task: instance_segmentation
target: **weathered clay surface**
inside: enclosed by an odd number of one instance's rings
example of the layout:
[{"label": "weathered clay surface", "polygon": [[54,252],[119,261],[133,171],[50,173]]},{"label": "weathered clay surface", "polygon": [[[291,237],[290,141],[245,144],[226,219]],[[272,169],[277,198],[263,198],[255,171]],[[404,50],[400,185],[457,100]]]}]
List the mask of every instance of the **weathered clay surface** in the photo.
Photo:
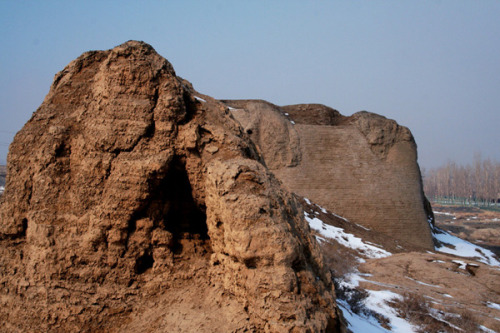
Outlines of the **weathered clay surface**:
[{"label": "weathered clay surface", "polygon": [[[337,332],[342,330],[330,277],[323,265],[322,255],[305,221],[299,202],[284,189],[264,165],[256,148],[225,105],[206,96],[198,95],[187,82],[177,77],[171,65],[147,44],[131,41],[107,51],[86,52],[57,74],[47,98],[16,137],[9,150],[6,192],[0,200],[0,319],[4,332],[25,332]],[[300,158],[295,147],[279,154],[276,167],[295,165]],[[289,134],[282,146],[297,146],[296,132],[285,125],[280,131]]]},{"label": "weathered clay surface", "polygon": [[239,100],[237,101],[223,101],[232,105],[231,112],[239,121],[255,143],[270,169],[278,169],[297,166],[301,160],[300,142],[298,134],[293,128],[292,124],[283,117],[283,112],[276,106],[268,102],[260,100]]},{"label": "weathered clay surface", "polygon": [[[264,159],[273,172],[290,190],[310,199],[324,207],[366,227],[385,233],[398,239],[433,250],[432,238],[427,220],[431,212],[426,209],[417,157],[416,144],[409,130],[382,116],[366,112],[359,112],[349,117],[342,116],[338,111],[322,105],[313,104],[293,105],[280,107],[257,101],[223,101],[228,105],[236,109],[231,111],[244,128],[252,128],[250,136],[263,152]],[[265,150],[275,150],[283,143],[280,135],[262,137],[258,133],[271,131],[275,128],[287,128],[288,137],[295,138],[288,148],[297,158],[295,163],[276,163],[276,157]],[[271,114],[276,120],[271,124],[265,121]],[[254,119],[246,115],[252,114]]]}]

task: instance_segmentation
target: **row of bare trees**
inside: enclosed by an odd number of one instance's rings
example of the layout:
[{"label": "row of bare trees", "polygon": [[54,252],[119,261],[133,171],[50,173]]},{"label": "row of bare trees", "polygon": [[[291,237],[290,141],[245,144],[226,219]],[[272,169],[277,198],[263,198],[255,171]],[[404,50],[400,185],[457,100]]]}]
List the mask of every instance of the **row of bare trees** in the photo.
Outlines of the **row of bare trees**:
[{"label": "row of bare trees", "polygon": [[476,154],[472,164],[463,166],[453,162],[449,162],[445,165],[438,168],[427,170],[423,170],[423,176],[424,190],[428,198],[434,201],[457,204],[485,206],[500,205],[499,201],[500,197],[500,163],[489,159],[482,159],[480,155]]}]

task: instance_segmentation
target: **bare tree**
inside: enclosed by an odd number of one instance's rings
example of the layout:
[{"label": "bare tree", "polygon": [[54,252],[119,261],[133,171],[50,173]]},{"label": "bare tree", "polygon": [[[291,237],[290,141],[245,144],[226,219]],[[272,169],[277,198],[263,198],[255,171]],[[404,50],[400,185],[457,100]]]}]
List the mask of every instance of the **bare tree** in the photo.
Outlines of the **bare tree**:
[{"label": "bare tree", "polygon": [[467,205],[479,205],[483,206],[498,205],[500,197],[500,163],[489,159],[483,160],[480,154],[474,154],[474,159],[472,164],[463,166],[451,161],[447,162],[443,167],[427,170],[423,169],[423,176],[424,190],[427,196],[435,201]]}]

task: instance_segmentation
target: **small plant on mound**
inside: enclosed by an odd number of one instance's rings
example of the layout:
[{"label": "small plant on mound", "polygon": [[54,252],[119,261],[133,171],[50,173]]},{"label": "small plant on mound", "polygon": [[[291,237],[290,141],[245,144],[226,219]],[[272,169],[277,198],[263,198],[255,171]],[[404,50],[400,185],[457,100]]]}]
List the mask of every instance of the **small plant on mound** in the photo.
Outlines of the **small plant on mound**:
[{"label": "small plant on mound", "polygon": [[334,282],[336,293],[337,298],[345,301],[349,304],[350,308],[353,313],[362,315],[369,316],[373,314],[364,304],[364,300],[368,297],[368,293],[365,290],[357,288],[351,288],[344,285],[337,279],[334,278]]},{"label": "small plant on mound", "polygon": [[320,245],[323,251],[325,262],[327,266],[331,271],[333,276],[337,277],[344,276],[355,271],[354,267],[356,267],[359,262],[359,259],[355,250],[344,247],[340,245],[336,242],[321,242]]},{"label": "small plant on mound", "polygon": [[419,332],[427,332],[431,333],[446,332],[448,331],[443,330],[444,323],[438,320],[431,315],[430,309],[428,304],[423,296],[413,293],[405,293],[402,300],[398,300],[393,303],[399,315],[400,316],[408,320],[419,327]]},{"label": "small plant on mound", "polygon": [[477,320],[473,314],[469,311],[465,309],[463,309],[463,310],[459,312],[457,316],[449,315],[444,318],[449,322],[458,327],[464,332],[474,332],[478,331],[478,327]]}]

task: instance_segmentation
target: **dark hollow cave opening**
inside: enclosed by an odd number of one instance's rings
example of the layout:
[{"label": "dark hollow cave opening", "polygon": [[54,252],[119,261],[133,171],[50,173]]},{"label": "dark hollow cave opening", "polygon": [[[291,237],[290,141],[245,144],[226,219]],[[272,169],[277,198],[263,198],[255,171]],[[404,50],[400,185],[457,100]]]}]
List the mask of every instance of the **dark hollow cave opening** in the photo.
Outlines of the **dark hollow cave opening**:
[{"label": "dark hollow cave opening", "polygon": [[[143,208],[135,214],[129,223],[129,234],[136,231],[136,221],[142,218],[150,218],[154,223],[154,228],[162,228],[172,234],[172,241],[169,247],[175,258],[184,258],[212,253],[206,220],[206,209],[204,203],[196,202],[193,196],[193,189],[189,179],[184,160],[180,157],[176,157],[169,164],[166,172],[150,179],[150,196]],[[154,261],[151,256],[143,256],[136,259],[136,273],[141,273],[153,265]]]},{"label": "dark hollow cave opening", "polygon": [[[166,204],[167,208],[162,218],[165,229],[173,234],[174,241],[182,239],[194,239],[204,241],[209,240],[206,218],[206,209],[204,205],[196,203],[193,197],[192,188],[185,166],[180,158],[176,158],[171,164],[167,173],[162,183],[163,200]],[[174,246],[175,251],[183,250],[178,248],[180,245],[178,241]]]},{"label": "dark hollow cave opening", "polygon": [[136,264],[135,262],[134,270],[136,274],[141,274],[153,266],[154,262],[152,255],[148,253],[143,255],[136,259]]},{"label": "dark hollow cave opening", "polygon": [[191,235],[197,235],[198,239],[208,240],[207,217],[205,211],[205,206],[195,204],[193,196],[193,191],[184,165],[179,159],[175,159],[172,163],[163,182],[164,201],[168,203],[168,209],[163,219],[165,224],[165,229],[180,237]]}]

